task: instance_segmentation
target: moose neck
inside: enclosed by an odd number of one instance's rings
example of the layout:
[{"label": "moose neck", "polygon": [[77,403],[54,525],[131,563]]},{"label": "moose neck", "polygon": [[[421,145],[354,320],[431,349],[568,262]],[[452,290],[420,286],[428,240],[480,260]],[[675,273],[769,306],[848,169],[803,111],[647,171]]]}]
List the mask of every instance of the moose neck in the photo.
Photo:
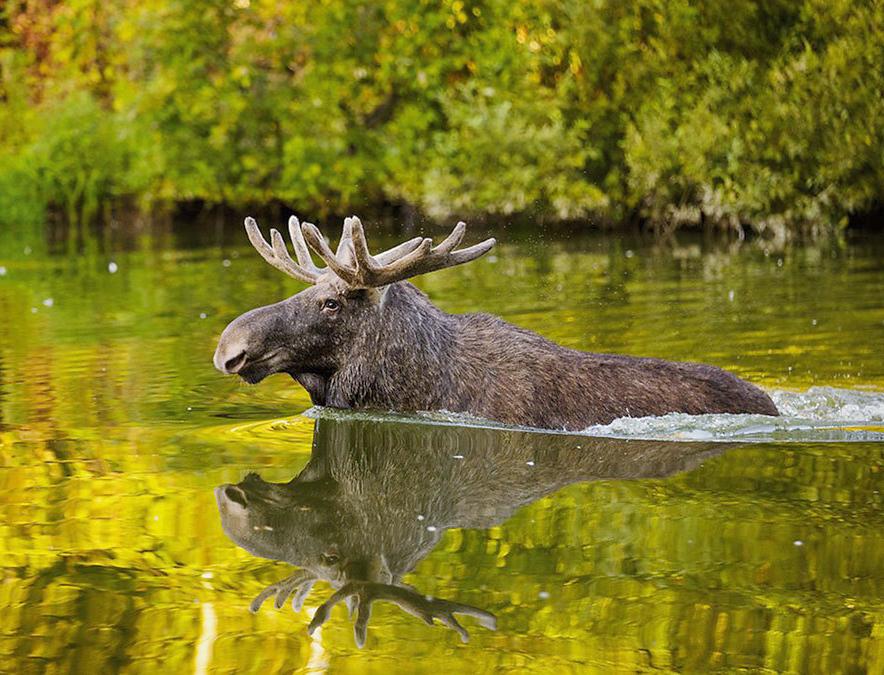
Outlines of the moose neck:
[{"label": "moose neck", "polygon": [[354,344],[346,364],[329,379],[325,404],[337,407],[367,407],[402,410],[431,410],[444,403],[456,372],[454,355],[456,331],[453,318],[432,304],[425,295],[410,283],[400,282],[388,287],[378,307],[380,317],[375,330],[367,331]]}]

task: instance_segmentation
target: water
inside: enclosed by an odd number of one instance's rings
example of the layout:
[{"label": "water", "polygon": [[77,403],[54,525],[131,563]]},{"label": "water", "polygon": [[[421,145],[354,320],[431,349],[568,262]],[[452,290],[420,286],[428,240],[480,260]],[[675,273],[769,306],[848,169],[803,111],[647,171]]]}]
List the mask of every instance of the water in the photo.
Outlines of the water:
[{"label": "water", "polygon": [[[777,251],[700,242],[666,245],[601,237],[522,237],[504,232],[496,256],[418,280],[434,301],[449,311],[490,311],[575,348],[711,362],[770,390],[784,417],[719,416],[625,419],[570,435],[509,428],[443,413],[414,416],[312,410],[307,395],[284,375],[251,387],[213,372],[210,359],[219,330],[238,313],[295,292],[300,286],[265,265],[233,231],[224,243],[199,248],[188,235],[145,237],[90,247],[80,256],[49,255],[34,242],[27,256],[20,241],[0,235],[0,604],[0,670],[19,673],[52,670],[207,672],[444,671],[511,669],[542,672],[733,671],[881,672],[884,668],[884,442],[884,240],[870,238]],[[465,616],[470,643],[440,625],[431,627],[392,604],[375,604],[364,649],[355,647],[352,622],[340,606],[311,638],[305,630],[313,613],[334,591],[320,580],[299,613],[267,603],[253,616],[248,603],[266,586],[292,573],[292,566],[253,556],[223,534],[214,488],[240,482],[251,471],[276,484],[287,482],[304,470],[327,479],[321,501],[298,501],[319,519],[310,528],[293,508],[258,534],[289,534],[310,565],[333,544],[339,558],[376,560],[379,553],[420,593],[472,605],[497,616],[496,632]]]}]

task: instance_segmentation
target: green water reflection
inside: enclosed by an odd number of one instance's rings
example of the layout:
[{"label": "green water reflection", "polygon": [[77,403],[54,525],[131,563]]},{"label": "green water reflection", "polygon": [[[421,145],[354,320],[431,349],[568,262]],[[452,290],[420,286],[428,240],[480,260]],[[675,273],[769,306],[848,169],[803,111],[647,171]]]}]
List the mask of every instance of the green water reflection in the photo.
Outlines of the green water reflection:
[{"label": "green water reflection", "polygon": [[[876,672],[884,671],[884,443],[699,444],[601,440],[513,431],[323,418],[317,423],[298,414],[310,406],[306,394],[283,375],[251,388],[216,374],[210,365],[215,339],[226,322],[245,309],[279,299],[299,289],[242,247],[180,248],[173,239],[138,242],[132,250],[61,258],[24,252],[0,233],[0,603],[0,669],[12,672],[74,671],[265,672],[278,670],[363,672],[522,669],[535,672],[770,669],[775,671]],[[491,311],[573,347],[712,362],[770,389],[804,389],[812,385],[884,390],[884,270],[881,239],[773,251],[700,242],[669,246],[604,238],[520,239],[505,237],[495,256],[417,280],[433,300],[449,311]],[[480,606],[498,616],[498,631],[488,631],[467,618],[469,645],[445,628],[429,626],[389,604],[376,605],[364,650],[355,648],[351,623],[341,607],[311,639],[305,630],[311,614],[333,589],[318,582],[300,614],[266,605],[253,616],[247,604],[263,587],[291,573],[292,567],[252,556],[223,535],[213,489],[256,471],[267,481],[286,482],[320,457],[357,465],[377,489],[359,492],[356,502],[363,547],[402,532],[393,527],[430,495],[426,516],[445,513],[432,537],[411,550],[401,578],[423,593]]]}]

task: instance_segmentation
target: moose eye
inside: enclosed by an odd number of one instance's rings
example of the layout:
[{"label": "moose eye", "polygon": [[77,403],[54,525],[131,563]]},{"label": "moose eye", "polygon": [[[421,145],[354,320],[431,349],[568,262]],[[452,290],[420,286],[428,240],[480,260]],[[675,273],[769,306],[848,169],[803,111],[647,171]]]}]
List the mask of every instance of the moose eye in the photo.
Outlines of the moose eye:
[{"label": "moose eye", "polygon": [[331,311],[335,311],[340,308],[340,304],[336,299],[329,298],[324,301],[322,308]]}]

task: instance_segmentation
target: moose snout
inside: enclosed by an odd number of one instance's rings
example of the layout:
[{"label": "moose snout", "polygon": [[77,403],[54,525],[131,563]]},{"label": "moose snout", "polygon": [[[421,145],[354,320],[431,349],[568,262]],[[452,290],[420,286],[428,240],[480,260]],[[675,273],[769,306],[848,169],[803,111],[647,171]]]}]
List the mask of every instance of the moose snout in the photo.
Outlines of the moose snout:
[{"label": "moose snout", "polygon": [[248,314],[231,322],[221,334],[213,358],[214,367],[223,374],[236,374],[245,366],[248,360],[248,346],[251,339],[251,333],[248,329],[249,325]]},{"label": "moose snout", "polygon": [[239,486],[230,484],[226,484],[215,488],[214,493],[219,506],[226,504],[234,503],[244,508],[248,506],[248,499],[245,492]]},{"label": "moose snout", "polygon": [[246,351],[241,352],[224,363],[224,368],[227,373],[236,373],[242,366],[246,359]]},{"label": "moose snout", "polygon": [[213,359],[214,366],[222,373],[227,374],[235,374],[244,366],[247,360],[247,352],[245,348],[241,343],[227,344],[222,340],[217,347]]},{"label": "moose snout", "polygon": [[267,361],[277,347],[278,336],[286,334],[286,314],[284,302],[253,309],[236,318],[227,325],[220,337],[213,358],[214,367],[223,374],[238,374],[247,381],[251,381],[246,373],[253,373],[255,364],[263,364],[263,376],[273,372]]}]

